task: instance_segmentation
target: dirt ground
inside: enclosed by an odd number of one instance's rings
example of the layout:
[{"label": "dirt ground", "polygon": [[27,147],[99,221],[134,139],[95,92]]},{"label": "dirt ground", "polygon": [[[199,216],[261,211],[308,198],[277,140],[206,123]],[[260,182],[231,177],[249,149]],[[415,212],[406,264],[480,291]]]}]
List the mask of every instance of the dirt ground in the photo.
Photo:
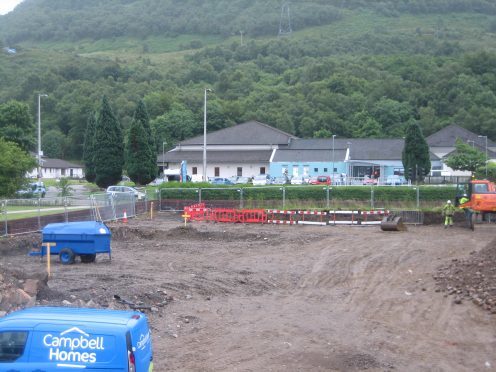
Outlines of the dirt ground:
[{"label": "dirt ground", "polygon": [[[113,224],[112,259],[99,254],[96,263],[65,266],[52,257],[52,276],[48,282],[49,288],[38,295],[38,304],[109,307],[128,308],[124,302],[132,303],[148,314],[153,334],[155,371],[162,371],[496,371],[496,316],[492,302],[496,295],[496,225],[478,225],[475,232],[456,226],[448,230],[438,226],[409,226],[407,232],[382,232],[378,226],[299,226],[192,223],[185,228],[178,215],[160,215],[153,221],[134,219],[125,224]],[[30,272],[44,266],[40,259],[27,256],[28,244],[16,240],[0,240],[0,269],[4,276],[15,267]]]}]

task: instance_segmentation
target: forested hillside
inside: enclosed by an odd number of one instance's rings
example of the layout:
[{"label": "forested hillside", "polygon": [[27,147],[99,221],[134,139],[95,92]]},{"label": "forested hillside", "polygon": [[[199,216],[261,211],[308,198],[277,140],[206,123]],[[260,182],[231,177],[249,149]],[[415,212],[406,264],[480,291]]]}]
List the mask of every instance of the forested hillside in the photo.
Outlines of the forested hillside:
[{"label": "forested hillside", "polygon": [[[26,0],[13,13],[0,17],[0,32],[4,45],[17,48],[17,55],[0,54],[0,123],[2,104],[15,100],[28,103],[35,117],[37,93],[48,93],[42,104],[44,151],[50,155],[79,160],[82,154],[82,141],[88,118],[104,94],[108,96],[118,118],[127,130],[138,101],[144,97],[160,152],[163,140],[170,147],[182,139],[203,133],[203,94],[206,87],[214,89],[208,100],[208,127],[210,131],[252,119],[261,121],[302,137],[327,137],[332,135],[362,137],[401,137],[407,122],[418,121],[427,135],[453,122],[496,141],[496,4],[492,1],[475,0],[359,1],[291,1],[289,13],[281,11],[281,1],[173,0]],[[280,26],[286,26],[289,19],[293,33],[284,37],[277,37]]]}]

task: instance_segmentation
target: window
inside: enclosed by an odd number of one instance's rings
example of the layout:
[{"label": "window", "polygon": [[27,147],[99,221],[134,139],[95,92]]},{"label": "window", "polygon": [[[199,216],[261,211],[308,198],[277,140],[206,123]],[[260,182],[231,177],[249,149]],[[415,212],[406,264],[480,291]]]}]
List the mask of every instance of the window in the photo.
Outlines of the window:
[{"label": "window", "polygon": [[325,173],[329,172],[328,171],[328,168],[324,168],[323,171]]},{"label": "window", "polygon": [[260,167],[260,174],[265,174],[266,172],[266,168],[264,167]]},{"label": "window", "polygon": [[242,176],[242,167],[237,167],[237,176]]},{"label": "window", "polygon": [[314,168],[314,173],[318,173],[319,172],[318,168]]},{"label": "window", "polygon": [[21,331],[8,331],[6,332],[0,332],[0,362],[11,362],[16,360],[23,355],[28,333],[29,332]]},{"label": "window", "polygon": [[215,167],[214,170],[214,175],[215,177],[219,177],[220,175],[220,169],[219,167]]},{"label": "window", "polygon": [[197,167],[192,167],[192,173],[193,175],[197,175],[198,174],[198,170]]}]

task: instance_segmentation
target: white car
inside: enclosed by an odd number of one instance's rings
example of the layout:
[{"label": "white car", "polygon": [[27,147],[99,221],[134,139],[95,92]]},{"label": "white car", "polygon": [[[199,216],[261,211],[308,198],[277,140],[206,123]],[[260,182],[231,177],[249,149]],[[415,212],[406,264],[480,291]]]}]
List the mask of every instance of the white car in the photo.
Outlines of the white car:
[{"label": "white car", "polygon": [[125,186],[117,185],[115,186],[109,186],[106,191],[108,195],[109,194],[114,196],[120,193],[132,193],[135,197],[136,199],[141,200],[145,199],[146,195],[146,194],[132,187],[128,186]]},{"label": "white car", "polygon": [[165,182],[169,181],[168,180],[163,178],[157,178],[155,179],[147,185],[154,186],[158,186]]},{"label": "white car", "polygon": [[253,178],[252,183],[255,186],[260,186],[267,185],[271,184],[271,179],[270,175],[266,174],[260,174],[262,175],[258,175]]},{"label": "white car", "polygon": [[305,180],[303,176],[293,176],[291,179],[290,183],[293,185],[301,185],[305,183]]}]

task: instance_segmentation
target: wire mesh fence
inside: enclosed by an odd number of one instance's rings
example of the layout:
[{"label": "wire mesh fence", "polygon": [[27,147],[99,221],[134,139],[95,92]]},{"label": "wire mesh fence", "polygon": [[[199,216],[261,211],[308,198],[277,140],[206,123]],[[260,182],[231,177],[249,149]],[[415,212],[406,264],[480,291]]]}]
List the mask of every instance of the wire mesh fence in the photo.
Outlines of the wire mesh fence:
[{"label": "wire mesh fence", "polygon": [[429,190],[414,186],[326,186],[314,185],[316,186],[278,186],[215,188],[163,188],[158,192],[159,210],[164,211],[182,211],[185,206],[203,202],[210,208],[269,209],[362,209],[416,210],[431,209],[442,206],[447,199],[454,198],[455,188],[448,187],[433,195],[432,188]]},{"label": "wire mesh fence", "polygon": [[88,197],[81,198],[71,197],[62,197],[31,199],[12,199],[0,201],[0,236],[13,235],[41,231],[48,223],[55,223],[98,220],[105,222],[118,220],[127,217],[133,217],[137,215],[147,213],[149,209],[149,202],[148,197],[142,200],[137,200],[133,193],[110,193],[93,194]]}]

